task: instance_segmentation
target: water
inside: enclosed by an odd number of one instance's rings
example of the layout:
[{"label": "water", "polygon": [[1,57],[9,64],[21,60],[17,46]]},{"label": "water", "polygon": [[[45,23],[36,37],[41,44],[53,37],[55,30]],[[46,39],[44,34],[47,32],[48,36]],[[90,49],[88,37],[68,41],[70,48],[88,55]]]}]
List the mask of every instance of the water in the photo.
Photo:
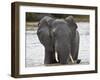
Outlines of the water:
[{"label": "water", "polygon": [[89,48],[90,42],[90,30],[89,23],[87,22],[79,22],[81,23],[77,23],[78,27],[78,29],[80,36],[80,41],[79,50],[79,54],[78,58],[82,60],[81,64],[89,64],[90,54],[90,46]]},{"label": "water", "polygon": [[[44,47],[43,46],[38,39],[37,35],[36,34],[37,29],[33,30],[34,31],[30,30],[32,31],[28,30],[26,32],[26,54],[25,52],[26,56],[25,60],[26,66],[27,67],[31,67],[39,65],[43,65],[44,63]],[[90,49],[89,48],[90,40],[89,42],[90,36],[89,29],[90,31],[89,27],[90,29],[89,24],[88,22],[80,22],[76,24],[78,25],[78,28],[79,33],[80,35],[80,41],[79,50],[79,54],[78,58],[82,60],[81,63],[82,64],[89,64],[89,58],[90,60],[89,56],[90,50],[89,52]]]}]

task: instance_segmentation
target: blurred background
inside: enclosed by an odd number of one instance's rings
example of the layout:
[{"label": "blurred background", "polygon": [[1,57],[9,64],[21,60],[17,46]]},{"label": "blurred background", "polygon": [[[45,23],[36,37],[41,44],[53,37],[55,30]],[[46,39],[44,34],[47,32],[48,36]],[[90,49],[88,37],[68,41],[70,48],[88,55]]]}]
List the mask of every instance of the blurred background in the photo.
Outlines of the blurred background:
[{"label": "blurred background", "polygon": [[25,59],[25,65],[26,67],[41,66],[39,65],[43,66],[44,64],[44,56],[45,54],[43,45],[41,44],[38,38],[36,33],[37,33],[38,26],[38,22],[45,16],[49,16],[55,18],[63,18],[63,19],[69,16],[73,16],[75,20],[77,25],[78,25],[78,29],[77,30],[79,31],[80,37],[79,53],[79,54],[78,58],[82,60],[80,64],[89,64],[89,58],[90,60],[89,56],[90,52],[89,50],[90,50],[89,44],[90,46],[90,32],[89,32],[90,30],[89,19],[90,21],[89,16],[90,15],[81,15],[65,14],[54,14],[42,13],[38,13],[26,12],[26,28],[25,39],[26,37],[25,41],[26,39],[25,46],[26,44],[25,48],[26,46],[25,56],[26,54]]},{"label": "blurred background", "polygon": [[[67,18],[65,17],[69,16],[73,14],[56,14],[42,13],[38,13],[26,12],[26,22],[32,22],[36,21],[34,22],[38,21],[45,16],[49,16],[55,18]],[[73,15],[76,21],[89,21],[89,15]]]}]

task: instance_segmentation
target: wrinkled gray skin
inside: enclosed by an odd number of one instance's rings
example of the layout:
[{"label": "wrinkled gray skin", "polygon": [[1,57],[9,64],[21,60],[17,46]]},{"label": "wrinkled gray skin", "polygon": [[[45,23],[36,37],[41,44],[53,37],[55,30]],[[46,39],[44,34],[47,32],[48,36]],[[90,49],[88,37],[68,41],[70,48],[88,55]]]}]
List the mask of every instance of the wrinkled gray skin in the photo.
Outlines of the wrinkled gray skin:
[{"label": "wrinkled gray skin", "polygon": [[39,26],[37,33],[39,39],[42,44],[44,45],[45,49],[45,58],[44,63],[46,64],[50,64],[55,63],[57,62],[55,56],[55,52],[57,52],[58,58],[59,63],[63,64],[67,64],[71,61],[70,60],[69,54],[71,54],[73,59],[76,60],[77,60],[78,56],[79,42],[79,34],[77,30],[76,31],[77,27],[77,26],[72,16],[67,17],[64,21],[64,19],[54,19],[50,17],[46,16],[45,17],[41,19],[38,26]]}]

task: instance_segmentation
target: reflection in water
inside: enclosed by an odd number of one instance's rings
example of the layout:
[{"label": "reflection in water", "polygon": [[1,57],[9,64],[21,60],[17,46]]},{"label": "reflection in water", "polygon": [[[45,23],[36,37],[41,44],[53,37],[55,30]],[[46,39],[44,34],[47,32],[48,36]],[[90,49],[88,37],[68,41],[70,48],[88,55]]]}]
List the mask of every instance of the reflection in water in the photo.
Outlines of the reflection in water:
[{"label": "reflection in water", "polygon": [[[45,63],[43,63],[44,61],[44,48],[42,44],[40,43],[36,34],[37,29],[36,29],[33,31],[28,30],[30,31],[26,31],[26,35],[25,33],[26,37],[26,56],[25,61],[26,67],[31,67],[35,65],[41,65]],[[78,55],[79,59],[83,60],[82,61],[81,64],[89,64],[89,58],[90,60],[89,56],[90,50],[89,52],[90,48],[89,50],[90,40],[89,41],[90,37],[90,31],[89,33],[90,29],[89,24],[88,22],[79,22],[78,24],[77,22],[78,28],[78,29],[80,36],[80,42],[79,53],[79,57]]]}]

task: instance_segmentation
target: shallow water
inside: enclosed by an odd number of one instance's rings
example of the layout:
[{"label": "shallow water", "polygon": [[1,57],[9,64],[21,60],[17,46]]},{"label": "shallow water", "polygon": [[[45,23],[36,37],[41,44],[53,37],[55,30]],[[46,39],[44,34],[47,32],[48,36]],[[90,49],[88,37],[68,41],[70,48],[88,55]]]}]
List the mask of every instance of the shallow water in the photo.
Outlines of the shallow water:
[{"label": "shallow water", "polygon": [[[26,67],[30,67],[38,65],[43,65],[44,63],[44,48],[42,44],[40,43],[36,34],[37,29],[33,29],[35,30],[27,30],[25,35],[26,35],[25,39],[26,37],[26,52],[25,50],[26,54],[25,52],[26,56],[25,61]],[[78,24],[77,22],[78,28],[77,30],[79,31],[80,37],[79,53],[79,54],[78,58],[82,60],[81,63],[82,64],[89,64],[89,58],[90,60],[89,55],[90,51],[89,50],[90,40],[89,42],[90,36],[89,29],[90,31],[89,23],[87,22],[79,22]]]}]

